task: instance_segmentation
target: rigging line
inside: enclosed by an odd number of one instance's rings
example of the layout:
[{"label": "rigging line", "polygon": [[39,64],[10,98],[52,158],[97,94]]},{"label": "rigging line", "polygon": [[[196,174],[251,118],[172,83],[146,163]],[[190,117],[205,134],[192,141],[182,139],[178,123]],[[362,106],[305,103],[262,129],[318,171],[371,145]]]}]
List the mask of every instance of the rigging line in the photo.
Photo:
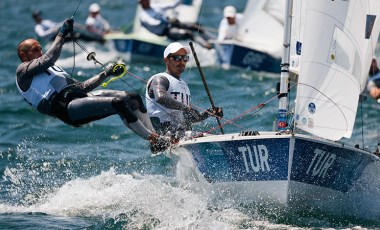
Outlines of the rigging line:
[{"label": "rigging line", "polygon": [[[235,126],[241,129],[244,129],[244,127],[239,125],[235,123],[231,120],[221,117],[217,117],[220,119],[226,121],[222,124],[224,127],[224,124],[230,124]],[[195,107],[199,110],[203,111],[201,112],[205,112],[208,110],[201,107],[194,105],[193,106]],[[215,127],[217,128],[220,126]],[[208,113],[210,114],[209,111]]]},{"label": "rigging line", "polygon": [[[265,102],[263,103],[258,104],[258,105],[251,108],[252,109],[247,110],[240,115],[234,118],[229,120],[225,119],[226,120],[228,120],[221,125],[222,126],[224,126],[228,124],[228,123],[232,123],[232,121],[241,120],[242,118],[242,117],[256,109],[259,108],[258,110],[254,111],[251,115],[255,114],[262,110],[265,106],[266,105],[270,102],[274,100],[274,99],[278,97],[278,95],[276,95]],[[298,84],[294,84],[290,86],[289,86],[288,90],[292,88]],[[243,130],[245,128],[241,126],[240,126]],[[215,129],[219,127],[217,127],[212,128]],[[235,124],[234,122],[233,124]],[[236,126],[238,126],[237,124]]]},{"label": "rigging line", "polygon": [[90,54],[90,52],[80,43],[76,40],[73,41],[87,54]]},{"label": "rigging line", "polygon": [[360,104],[361,118],[362,125],[361,129],[362,133],[361,131],[362,141],[362,149],[365,149],[364,140],[364,126],[363,111],[363,100],[360,100]]},{"label": "rigging line", "polygon": [[[199,137],[203,135],[203,133],[205,133],[211,134],[212,131],[216,131],[216,129],[218,129],[223,126],[224,126],[229,123],[230,123],[234,124],[243,130],[245,129],[245,127],[238,125],[234,123],[232,123],[232,121],[230,120],[226,120],[228,121],[220,125],[213,127],[210,129],[206,131],[203,131],[202,133],[191,137],[192,139],[195,138]],[[261,106],[264,104],[258,104],[260,105],[253,107],[255,108],[259,107],[260,109],[255,112],[255,113],[260,111],[264,106]]]},{"label": "rigging line", "polygon": [[[73,64],[71,72],[71,76],[73,76],[73,74],[75,67],[75,55],[76,57],[75,48],[75,44],[73,39],[73,44],[72,42],[73,46]],[[76,38],[72,38],[74,39]]]},{"label": "rigging line", "polygon": [[72,16],[71,15],[71,19],[73,19],[77,11],[83,0],[80,0]]},{"label": "rigging line", "polygon": [[[274,96],[265,102],[263,103],[261,103],[255,106],[250,109],[245,111],[240,115],[230,120],[231,121],[235,121],[240,120],[246,115],[252,112],[251,116],[257,113],[263,109],[266,105],[278,97],[278,95],[275,96]],[[298,84],[294,84],[290,86],[289,86],[288,90],[292,88]],[[223,126],[227,124],[227,122],[226,122],[222,124]],[[257,111],[251,112],[256,109],[259,108]]]},{"label": "rigging line", "polygon": [[[251,115],[255,114],[262,110],[265,106],[266,105],[270,102],[277,98],[278,97],[277,95],[264,102],[265,103],[261,103],[256,106],[252,107],[251,109],[247,110],[240,115],[236,117],[229,120],[228,119],[220,118],[225,120],[227,121],[220,125],[222,126],[226,126],[224,125],[230,124],[234,125],[239,128],[244,129],[244,127],[236,124],[237,123],[233,123],[233,121],[240,120],[242,119],[242,117],[256,109],[259,108],[258,110],[254,111]],[[220,126],[218,126],[209,130],[210,132],[213,130],[214,130]],[[288,88],[291,88],[295,86],[296,84],[293,85]],[[209,131],[205,131],[206,133]]]},{"label": "rigging line", "polygon": [[[75,65],[75,46],[74,42],[76,41],[75,37],[72,32],[71,36],[72,34],[73,44],[73,54],[74,52],[73,59],[73,65],[71,73],[71,77],[72,76],[74,71]],[[81,5],[82,1],[83,0],[80,0],[72,16],[71,15],[71,19],[73,19],[75,15],[78,10],[80,5]]]}]

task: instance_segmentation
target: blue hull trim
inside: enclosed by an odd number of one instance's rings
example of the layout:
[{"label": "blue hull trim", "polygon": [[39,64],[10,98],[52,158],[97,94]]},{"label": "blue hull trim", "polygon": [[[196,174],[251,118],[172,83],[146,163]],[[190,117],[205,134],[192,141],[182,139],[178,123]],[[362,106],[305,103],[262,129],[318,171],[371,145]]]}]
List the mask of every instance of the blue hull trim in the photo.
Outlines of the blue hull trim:
[{"label": "blue hull trim", "polygon": [[166,46],[164,45],[152,43],[134,39],[113,39],[114,44],[117,51],[131,55],[131,59],[141,58],[145,58],[153,60],[162,60],[163,58],[163,53]]},{"label": "blue hull trim", "polygon": [[[216,142],[195,143],[190,145],[182,146],[192,154],[197,167],[204,177],[211,183],[245,181],[289,181],[288,178],[292,181],[328,188],[342,192],[347,192],[359,178],[366,166],[375,160],[375,157],[359,150],[349,149],[339,146],[333,146],[320,142],[297,138],[295,139],[293,155],[289,150],[293,139],[285,138],[270,138],[266,139],[257,139]],[[289,175],[289,165],[291,170]]]},{"label": "blue hull trim", "polygon": [[217,44],[216,47],[218,58],[218,62],[222,65],[229,65],[227,66],[252,70],[269,72],[274,73],[280,73],[281,67],[280,69],[281,59],[273,58],[272,56],[262,52],[244,47],[239,45],[233,44]]},{"label": "blue hull trim", "polygon": [[291,180],[323,187],[329,188],[343,192],[347,192],[362,174],[363,171],[368,164],[374,161],[374,157],[360,151],[351,150],[340,147],[334,147],[329,145],[298,139],[297,138],[294,153]]}]

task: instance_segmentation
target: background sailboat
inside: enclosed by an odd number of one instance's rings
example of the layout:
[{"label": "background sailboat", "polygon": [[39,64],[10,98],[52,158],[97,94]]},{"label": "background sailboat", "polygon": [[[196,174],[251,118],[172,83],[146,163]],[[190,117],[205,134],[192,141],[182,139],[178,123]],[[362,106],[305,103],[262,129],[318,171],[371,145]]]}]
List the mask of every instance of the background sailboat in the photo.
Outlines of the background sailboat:
[{"label": "background sailboat", "polygon": [[283,18],[284,12],[284,5],[282,1],[272,0],[249,0],[246,5],[243,15],[242,22],[239,26],[239,29],[235,39],[215,42],[218,58],[218,64],[226,69],[235,68],[239,68],[270,72],[278,73],[280,72],[280,68],[282,45],[283,26],[284,22]]},{"label": "background sailboat", "polygon": [[[336,215],[351,216],[368,219],[374,219],[380,217],[380,190],[380,180],[377,174],[380,163],[379,158],[367,150],[337,142],[343,137],[351,137],[360,94],[364,88],[365,80],[373,53],[379,36],[380,24],[378,17],[380,10],[380,2],[375,0],[340,1],[287,0],[281,81],[278,126],[279,131],[265,132],[245,132],[192,138],[182,141],[171,149],[169,156],[173,157],[178,156],[177,176],[180,181],[207,189],[220,198],[232,198],[235,202],[270,204],[302,211],[311,210],[325,212]],[[297,92],[293,124],[292,116],[288,111],[288,67],[298,75],[298,82],[291,83],[297,85]],[[296,35],[290,40],[290,34]]]},{"label": "background sailboat", "polygon": [[[113,33],[105,36],[106,39],[112,41],[114,46],[115,50],[122,54],[121,58],[127,61],[135,60],[154,61],[161,61],[163,57],[163,52],[167,45],[172,41],[165,36],[159,36],[150,32],[140,24],[140,14],[142,10],[141,6],[137,3],[135,18],[133,24],[132,33]],[[192,1],[184,1],[174,9],[167,12],[167,16],[171,18],[176,18],[182,22],[196,23],[202,6],[203,0],[194,0]],[[151,4],[171,2],[167,0],[151,0]]]}]

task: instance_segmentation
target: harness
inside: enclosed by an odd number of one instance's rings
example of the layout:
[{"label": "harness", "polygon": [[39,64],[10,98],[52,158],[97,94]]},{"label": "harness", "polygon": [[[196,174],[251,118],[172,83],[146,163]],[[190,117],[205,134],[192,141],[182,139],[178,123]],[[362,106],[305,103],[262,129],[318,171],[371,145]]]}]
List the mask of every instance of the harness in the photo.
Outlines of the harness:
[{"label": "harness", "polygon": [[52,96],[51,103],[51,115],[57,118],[58,118],[64,122],[75,127],[79,127],[81,124],[74,122],[70,120],[67,108],[69,103],[74,100],[74,99],[87,97],[87,93],[83,90],[74,85],[70,85],[64,89],[59,93],[56,94]]}]

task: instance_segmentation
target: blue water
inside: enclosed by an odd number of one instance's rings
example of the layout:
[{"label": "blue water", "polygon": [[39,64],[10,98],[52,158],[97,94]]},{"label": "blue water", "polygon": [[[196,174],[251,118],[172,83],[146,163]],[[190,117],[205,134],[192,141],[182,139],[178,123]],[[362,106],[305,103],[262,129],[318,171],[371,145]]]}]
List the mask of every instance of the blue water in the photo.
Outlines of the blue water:
[{"label": "blue water", "polygon": [[[221,203],[209,200],[207,194],[189,189],[177,183],[175,177],[177,163],[163,156],[152,157],[147,143],[125,127],[116,115],[80,128],[72,128],[55,119],[40,114],[32,110],[19,95],[14,82],[14,73],[19,62],[16,52],[17,43],[25,38],[34,36],[31,12],[36,9],[42,10],[45,17],[59,22],[72,16],[79,1],[43,0],[1,0],[0,5],[0,141],[0,229],[329,229],[333,228],[348,229],[374,229],[380,225],[380,220],[366,221],[341,219],[337,216],[319,215],[318,219],[312,212],[295,213],[274,209],[269,210],[257,205],[244,206],[225,201]],[[275,86],[279,76],[241,70],[224,71],[217,67],[205,67],[203,71],[207,79],[215,104],[224,108],[225,118],[232,119],[239,117],[232,125],[224,126],[225,132],[238,132],[242,130],[270,130],[275,119],[278,102],[275,98]],[[370,149],[375,149],[378,138],[379,105],[372,100],[367,100],[358,119],[352,140],[344,142],[363,144]],[[145,82],[152,74],[164,70],[163,64],[138,62],[129,64],[129,71],[136,76],[126,76],[124,81],[112,82],[109,87],[113,89],[144,91]],[[101,0],[102,12],[116,30],[133,20],[136,4],[136,0]],[[216,28],[225,5],[234,4],[240,12],[246,3],[242,0],[218,1],[206,1],[199,22],[211,28]],[[209,108],[209,102],[196,66],[187,69],[183,76],[191,88],[194,103],[201,108]],[[78,54],[73,76],[82,81],[100,70],[91,63],[78,63],[79,58]],[[87,15],[87,10],[92,1],[83,0],[75,16],[75,22],[83,23]],[[205,132],[216,126],[216,120],[210,119],[194,128]],[[67,72],[72,71],[71,56],[67,54],[68,61]],[[99,60],[112,54],[103,50]],[[262,110],[255,108],[258,104],[268,102]],[[364,136],[360,127],[363,120],[364,126]],[[69,47],[65,47],[65,53],[71,53]]]}]

